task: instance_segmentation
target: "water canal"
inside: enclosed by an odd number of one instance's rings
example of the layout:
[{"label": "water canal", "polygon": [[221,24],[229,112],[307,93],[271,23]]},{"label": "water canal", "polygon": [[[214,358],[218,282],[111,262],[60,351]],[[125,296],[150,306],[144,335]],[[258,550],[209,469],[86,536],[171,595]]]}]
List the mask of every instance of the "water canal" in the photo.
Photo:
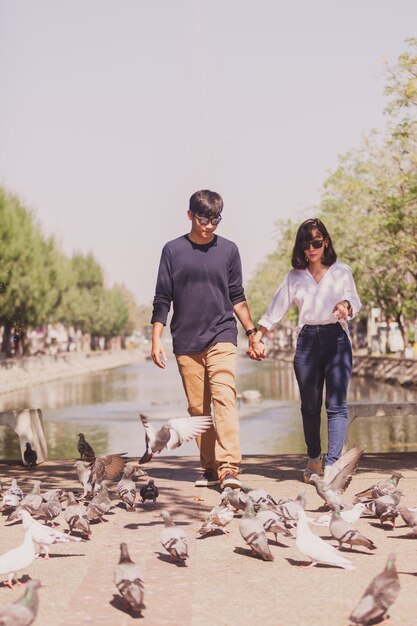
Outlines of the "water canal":
[{"label": "water canal", "polygon": [[[164,371],[159,370],[150,361],[36,386],[0,396],[0,409],[33,407],[42,409],[50,458],[72,458],[76,456],[77,433],[83,431],[99,455],[112,452],[125,452],[132,456],[140,456],[144,450],[144,435],[138,415],[142,411],[158,424],[162,420],[187,414],[182,386],[173,356]],[[277,361],[254,362],[243,356],[238,361],[238,392],[253,389],[261,391],[262,401],[255,404],[239,403],[242,449],[245,454],[301,453],[305,451],[299,409],[298,391],[291,364]],[[405,451],[417,451],[417,417],[403,418],[376,418],[369,420],[356,420],[352,425],[348,443],[364,446],[368,452]],[[363,378],[352,378],[349,396],[349,401],[417,401],[417,392]],[[2,458],[15,459],[20,457],[16,437],[7,427],[0,427],[0,451]],[[187,455],[196,455],[196,446],[193,442],[182,447],[177,453]]]}]

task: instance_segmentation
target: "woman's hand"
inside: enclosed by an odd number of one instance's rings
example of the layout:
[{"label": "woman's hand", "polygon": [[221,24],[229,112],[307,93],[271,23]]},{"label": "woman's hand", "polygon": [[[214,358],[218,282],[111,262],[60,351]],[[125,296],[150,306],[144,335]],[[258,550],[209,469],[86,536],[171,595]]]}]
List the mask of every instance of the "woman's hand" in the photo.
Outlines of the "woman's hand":
[{"label": "woman's hand", "polygon": [[332,311],[338,320],[343,319],[347,319],[349,316],[351,311],[351,307],[347,300],[342,300],[336,304]]}]

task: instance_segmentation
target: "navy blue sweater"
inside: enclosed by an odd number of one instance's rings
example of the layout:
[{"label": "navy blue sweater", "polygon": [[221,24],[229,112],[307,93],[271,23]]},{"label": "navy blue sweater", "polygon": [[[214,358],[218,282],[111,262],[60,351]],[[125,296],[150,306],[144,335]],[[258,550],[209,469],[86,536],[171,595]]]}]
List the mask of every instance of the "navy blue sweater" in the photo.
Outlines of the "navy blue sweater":
[{"label": "navy blue sweater", "polygon": [[215,235],[211,243],[202,245],[195,244],[185,235],[167,243],[162,250],[153,305],[153,312],[151,323],[160,322],[165,325],[171,304],[173,302],[173,315],[170,326],[175,354],[191,354],[204,351],[218,342],[230,342],[237,345],[237,326],[232,307],[245,299],[242,283],[242,275],[240,255],[236,244],[222,237]]}]

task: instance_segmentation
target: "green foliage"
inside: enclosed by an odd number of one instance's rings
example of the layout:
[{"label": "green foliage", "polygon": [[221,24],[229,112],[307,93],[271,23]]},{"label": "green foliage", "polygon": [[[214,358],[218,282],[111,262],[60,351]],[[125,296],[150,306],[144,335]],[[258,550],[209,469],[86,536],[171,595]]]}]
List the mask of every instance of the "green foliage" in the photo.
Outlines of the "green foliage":
[{"label": "green foliage", "polygon": [[[396,65],[387,69],[388,84],[386,90],[390,100],[386,110],[389,119],[384,133],[370,132],[358,148],[340,157],[338,166],[324,182],[319,214],[331,234],[339,258],[351,265],[358,291],[365,306],[379,306],[385,318],[392,318],[398,322],[406,340],[408,330],[415,322],[417,315],[417,124],[415,118],[417,107],[417,39],[408,40],[409,49],[400,56]],[[277,249],[258,268],[254,278],[250,281],[247,292],[256,318],[264,311],[287,269],[288,252],[294,241],[295,226],[287,225],[278,238]]]},{"label": "green foliage", "polygon": [[50,322],[61,321],[91,334],[102,335],[108,338],[122,334],[130,334],[136,326],[137,306],[132,295],[123,285],[117,285],[110,290],[105,287],[103,269],[91,253],[86,255],[78,254],[69,259],[60,251],[54,238],[45,238],[30,211],[23,206],[17,197],[0,188],[0,324],[5,327],[6,340],[13,327],[20,332],[24,332],[28,326],[32,327]]}]

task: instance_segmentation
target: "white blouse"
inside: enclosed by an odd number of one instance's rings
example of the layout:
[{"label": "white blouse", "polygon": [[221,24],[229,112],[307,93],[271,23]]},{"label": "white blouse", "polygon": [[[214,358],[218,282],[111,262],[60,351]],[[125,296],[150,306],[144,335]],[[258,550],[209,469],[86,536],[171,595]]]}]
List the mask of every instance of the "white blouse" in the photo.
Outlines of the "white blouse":
[{"label": "white blouse", "polygon": [[300,312],[296,332],[297,336],[304,324],[315,325],[321,325],[339,322],[348,334],[348,327],[346,319],[338,320],[332,310],[339,301],[347,300],[351,303],[352,309],[351,319],[361,308],[361,303],[358,296],[350,267],[346,264],[338,260],[330,266],[319,282],[317,283],[308,269],[297,270],[293,269],[289,271],[279,287],[265,313],[259,321],[260,325],[270,330],[283,318],[290,308],[296,306]]}]

